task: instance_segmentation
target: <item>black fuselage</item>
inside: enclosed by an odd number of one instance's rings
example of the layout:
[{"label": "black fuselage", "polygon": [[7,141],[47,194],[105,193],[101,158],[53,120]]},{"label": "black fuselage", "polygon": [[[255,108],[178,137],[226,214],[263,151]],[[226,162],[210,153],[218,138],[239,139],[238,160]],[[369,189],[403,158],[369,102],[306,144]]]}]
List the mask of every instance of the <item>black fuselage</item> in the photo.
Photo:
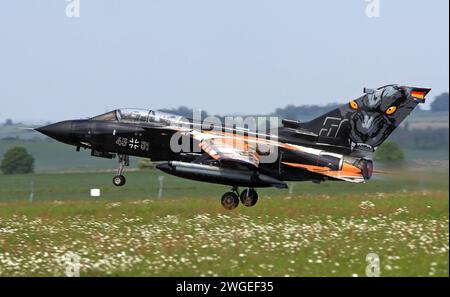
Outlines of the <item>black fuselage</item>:
[{"label": "black fuselage", "polygon": [[[114,158],[116,154],[148,158],[154,161],[169,161],[194,162],[202,156],[202,152],[198,148],[199,142],[191,137],[185,136],[190,144],[190,152],[175,152],[171,149],[170,142],[172,137],[176,130],[170,129],[159,123],[130,123],[115,121],[89,120],[64,121],[36,129],[37,130],[61,142],[81,148],[90,149],[94,157]],[[261,175],[281,181],[323,181],[325,176],[302,169],[284,165],[283,162],[298,162],[311,165],[332,164],[338,165],[339,160],[330,160],[331,156],[318,161],[317,156],[284,148],[278,147],[278,156],[275,162],[269,163],[261,163],[257,172],[249,172],[253,175]],[[323,148],[309,135],[300,135],[293,129],[283,127],[279,129],[278,142],[314,147],[318,149]],[[203,181],[224,184],[236,185],[236,182],[198,175],[187,175],[182,177]],[[248,179],[238,184],[242,186],[255,187],[272,186],[275,184],[264,184],[257,180]],[[235,166],[229,170],[240,170],[248,172],[250,168]],[[175,171],[169,172],[170,168],[161,165],[160,169],[168,173],[177,175]],[[336,146],[334,151],[344,153],[345,149]]]}]

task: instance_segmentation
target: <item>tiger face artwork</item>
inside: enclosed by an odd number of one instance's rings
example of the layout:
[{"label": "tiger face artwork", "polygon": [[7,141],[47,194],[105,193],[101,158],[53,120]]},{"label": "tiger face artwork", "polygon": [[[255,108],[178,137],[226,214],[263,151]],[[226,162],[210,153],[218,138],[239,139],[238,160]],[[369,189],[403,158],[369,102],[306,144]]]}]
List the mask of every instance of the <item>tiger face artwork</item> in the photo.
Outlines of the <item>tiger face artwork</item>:
[{"label": "tiger face artwork", "polygon": [[412,89],[408,87],[403,87],[396,85],[390,85],[374,90],[367,90],[366,94],[354,100],[350,101],[348,105],[341,106],[341,113],[343,117],[348,119],[349,129],[349,143],[352,150],[356,150],[373,152],[411,112],[419,103],[424,102],[419,98],[415,97]]}]

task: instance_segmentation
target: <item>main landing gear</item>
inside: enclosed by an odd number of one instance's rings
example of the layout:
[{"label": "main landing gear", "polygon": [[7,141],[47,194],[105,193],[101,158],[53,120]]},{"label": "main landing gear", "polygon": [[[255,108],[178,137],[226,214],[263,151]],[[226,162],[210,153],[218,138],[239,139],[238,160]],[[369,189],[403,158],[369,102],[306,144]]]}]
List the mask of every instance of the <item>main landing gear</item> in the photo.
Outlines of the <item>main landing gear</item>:
[{"label": "main landing gear", "polygon": [[119,166],[116,177],[115,175],[113,179],[113,184],[116,186],[122,186],[126,183],[126,179],[125,178],[122,174],[125,166],[129,166],[129,156],[127,155],[119,155],[121,154],[118,155],[119,161]]},{"label": "main landing gear", "polygon": [[221,201],[223,207],[229,210],[231,210],[235,208],[239,205],[239,201],[244,205],[248,207],[253,206],[255,205],[258,200],[258,195],[256,191],[252,188],[248,188],[244,190],[239,194],[238,188],[237,187],[233,187],[231,192],[227,192],[222,196]]}]

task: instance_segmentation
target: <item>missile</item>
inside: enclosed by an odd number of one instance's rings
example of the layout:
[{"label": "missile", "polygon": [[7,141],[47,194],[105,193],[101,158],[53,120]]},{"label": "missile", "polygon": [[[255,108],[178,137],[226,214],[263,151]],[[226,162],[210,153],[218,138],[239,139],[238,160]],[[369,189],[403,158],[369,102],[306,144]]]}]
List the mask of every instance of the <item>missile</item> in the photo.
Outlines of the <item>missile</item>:
[{"label": "missile", "polygon": [[169,161],[167,162],[160,163],[155,167],[164,172],[175,176],[200,181],[234,186],[249,187],[266,187],[287,188],[287,184],[275,178],[254,171],[224,168],[214,166],[175,161]]}]

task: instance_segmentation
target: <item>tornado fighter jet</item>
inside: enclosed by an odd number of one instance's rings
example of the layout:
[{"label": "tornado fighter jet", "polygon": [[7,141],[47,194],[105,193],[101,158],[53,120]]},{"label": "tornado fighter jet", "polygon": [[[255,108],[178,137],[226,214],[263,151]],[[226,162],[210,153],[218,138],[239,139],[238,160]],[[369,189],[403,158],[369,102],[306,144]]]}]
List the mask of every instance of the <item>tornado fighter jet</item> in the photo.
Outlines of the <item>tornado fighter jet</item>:
[{"label": "tornado fighter jet", "polygon": [[222,125],[218,128],[207,121],[200,123],[179,116],[151,110],[129,109],[118,109],[88,119],[64,121],[35,129],[58,141],[75,146],[78,152],[81,148],[90,150],[92,156],[112,159],[117,157],[119,163],[117,175],[113,177],[114,185],[121,186],[125,185],[124,167],[129,165],[129,155],[147,158],[158,163],[157,168],[169,174],[188,179],[231,186],[231,190],[222,196],[221,203],[227,209],[234,209],[240,203],[246,206],[254,206],[258,200],[257,188],[266,187],[287,188],[286,181],[310,181],[318,183],[325,181],[342,181],[362,184],[371,178],[373,171],[372,155],[418,104],[425,102],[425,97],[431,89],[396,85],[388,85],[375,89],[364,89],[364,94],[333,110],[308,122],[300,122],[283,118],[275,133],[271,131],[253,131],[241,127]]}]

